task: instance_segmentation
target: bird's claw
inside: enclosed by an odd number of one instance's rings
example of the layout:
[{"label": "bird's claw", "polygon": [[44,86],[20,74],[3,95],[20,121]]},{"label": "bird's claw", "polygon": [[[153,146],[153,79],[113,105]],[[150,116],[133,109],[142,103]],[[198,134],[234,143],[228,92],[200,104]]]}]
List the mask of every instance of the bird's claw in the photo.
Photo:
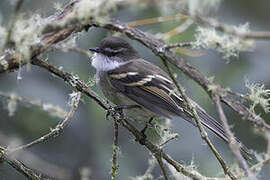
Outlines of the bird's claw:
[{"label": "bird's claw", "polygon": [[119,114],[120,117],[117,119],[121,119],[124,118],[123,111],[125,109],[140,108],[142,107],[138,105],[119,105],[121,106],[117,106],[108,108],[106,115],[107,120],[110,115],[114,116],[118,114]]}]

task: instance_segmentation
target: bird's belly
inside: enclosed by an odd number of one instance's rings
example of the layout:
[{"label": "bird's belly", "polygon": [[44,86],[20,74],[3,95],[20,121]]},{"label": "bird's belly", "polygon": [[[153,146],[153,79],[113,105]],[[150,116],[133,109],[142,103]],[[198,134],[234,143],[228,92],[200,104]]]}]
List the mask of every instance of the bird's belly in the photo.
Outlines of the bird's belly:
[{"label": "bird's belly", "polygon": [[[98,85],[100,88],[105,97],[110,101],[117,106],[130,105],[140,105],[138,104],[134,101],[130,99],[118,90],[111,85],[106,75],[100,76],[100,75],[102,74],[98,74],[99,76],[98,78],[105,78],[103,79],[99,79],[98,81]],[[133,118],[144,119],[148,119],[152,117],[156,117],[158,115],[157,114],[141,106],[143,108],[138,108],[124,109],[123,111],[126,116]]]}]

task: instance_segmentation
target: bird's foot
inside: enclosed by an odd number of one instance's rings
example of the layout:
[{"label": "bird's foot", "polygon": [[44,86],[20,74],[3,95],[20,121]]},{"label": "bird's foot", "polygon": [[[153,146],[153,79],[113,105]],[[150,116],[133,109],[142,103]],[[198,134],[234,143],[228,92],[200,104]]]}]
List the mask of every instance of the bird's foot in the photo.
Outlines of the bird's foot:
[{"label": "bird's foot", "polygon": [[107,120],[110,115],[114,116],[118,114],[119,116],[118,120],[119,118],[119,120],[123,118],[123,110],[126,109],[141,108],[141,106],[137,105],[119,105],[121,106],[110,107],[107,111],[106,118]]},{"label": "bird's foot", "polygon": [[144,128],[141,130],[142,138],[138,139],[135,139],[135,141],[139,141],[140,144],[144,145],[145,143],[145,141],[147,137],[145,133],[147,129],[149,126],[150,124],[152,126],[154,124],[150,123],[153,121],[154,117],[151,117],[147,123],[146,123]]}]

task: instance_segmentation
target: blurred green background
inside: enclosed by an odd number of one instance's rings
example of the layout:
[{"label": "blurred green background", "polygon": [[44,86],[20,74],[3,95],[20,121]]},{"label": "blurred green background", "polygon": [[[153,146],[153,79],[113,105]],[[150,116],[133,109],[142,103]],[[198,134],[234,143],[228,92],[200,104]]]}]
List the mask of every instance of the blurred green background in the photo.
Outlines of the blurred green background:
[{"label": "blurred green background", "polygon": [[[105,112],[92,100],[84,96],[84,101],[80,106],[74,117],[69,125],[61,136],[48,142],[29,148],[27,152],[20,152],[14,156],[36,170],[61,179],[81,179],[81,175],[90,173],[90,179],[97,180],[110,179],[110,174],[112,153],[113,131],[112,122],[105,120]],[[239,59],[234,59],[228,64],[221,55],[212,50],[205,51],[202,57],[194,57],[182,56],[208,77],[215,76],[215,82],[242,93],[247,93],[244,83],[245,77],[251,81],[265,84],[270,89],[270,64],[269,55],[270,43],[266,41],[257,41],[254,50],[240,54]],[[68,94],[72,92],[71,88],[62,81],[44,70],[32,65],[29,71],[25,67],[21,68],[21,80],[17,80],[18,72],[0,74],[0,91],[17,94],[28,99],[39,99],[46,103],[58,105],[67,110]],[[55,126],[60,119],[52,117],[36,108],[27,107],[19,103],[14,116],[9,117],[6,109],[7,101],[0,97],[0,145],[5,145],[26,143],[48,132],[50,128]],[[207,176],[216,176],[222,174],[222,169],[218,162],[207,146],[200,137],[198,130],[180,118],[174,118],[172,122],[172,131],[180,134],[179,138],[168,145],[165,149],[174,159],[188,165],[193,161],[199,172]],[[270,30],[270,15],[269,10],[270,0],[227,0],[221,2],[219,10],[211,14],[222,22],[238,25],[249,22],[252,30]],[[133,138],[127,130],[120,128],[120,137],[119,141],[121,150],[119,174],[116,179],[124,180],[144,174],[147,167],[150,154],[144,147],[135,143]],[[44,55],[52,64],[63,66],[64,70],[75,74],[85,81],[94,76],[95,72],[91,66],[89,58],[74,52],[63,52],[54,50]],[[235,134],[248,147],[260,153],[266,151],[266,143],[262,137],[254,133],[249,122],[242,120],[240,116],[225,106],[226,113]],[[166,15],[154,4],[150,6],[133,6],[122,9],[111,16],[124,22]],[[213,116],[217,117],[216,111],[207,94],[195,83],[179,71],[179,80],[184,86],[189,97],[195,100]],[[25,14],[37,13],[47,17],[55,12],[54,5],[55,1],[64,4],[68,1],[60,0],[56,1],[48,0],[37,1],[31,0],[25,0],[22,10]],[[97,44],[102,39],[110,34],[107,30],[96,28],[90,28],[88,32],[79,33],[77,43],[80,48],[87,49]],[[139,27],[141,30],[153,33],[166,32],[177,26],[180,22],[169,22]],[[162,61],[149,50],[134,40],[128,40],[139,52],[142,57],[160,66]],[[0,180],[26,179],[4,162],[0,167]],[[0,0],[0,24],[5,27],[8,22],[13,8],[8,0]],[[227,162],[231,165],[234,161],[227,145],[219,139],[209,133],[211,139]],[[177,42],[194,40],[195,24],[189,30],[173,38],[169,42]],[[265,165],[258,179],[269,179],[270,173],[270,165]],[[158,166],[154,171],[155,180],[159,177],[161,172]],[[269,124],[269,115],[261,114]],[[177,14],[177,11],[169,11],[167,15]],[[95,85],[94,89],[100,94],[98,89]]]}]

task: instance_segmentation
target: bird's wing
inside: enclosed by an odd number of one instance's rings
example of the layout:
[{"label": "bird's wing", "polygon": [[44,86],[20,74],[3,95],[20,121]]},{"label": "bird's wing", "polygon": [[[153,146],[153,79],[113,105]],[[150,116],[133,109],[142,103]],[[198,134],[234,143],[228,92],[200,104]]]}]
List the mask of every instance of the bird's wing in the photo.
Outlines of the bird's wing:
[{"label": "bird's wing", "polygon": [[171,114],[183,116],[183,108],[180,106],[183,104],[183,100],[177,91],[174,84],[165,72],[156,66],[144,60],[138,59],[139,60],[134,60],[126,64],[121,67],[108,72],[108,76],[112,85],[119,90],[125,95],[129,98],[146,108],[160,115],[167,117],[169,116],[168,113]]}]

